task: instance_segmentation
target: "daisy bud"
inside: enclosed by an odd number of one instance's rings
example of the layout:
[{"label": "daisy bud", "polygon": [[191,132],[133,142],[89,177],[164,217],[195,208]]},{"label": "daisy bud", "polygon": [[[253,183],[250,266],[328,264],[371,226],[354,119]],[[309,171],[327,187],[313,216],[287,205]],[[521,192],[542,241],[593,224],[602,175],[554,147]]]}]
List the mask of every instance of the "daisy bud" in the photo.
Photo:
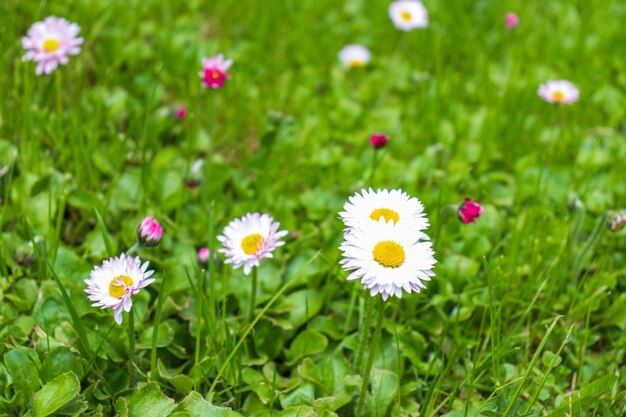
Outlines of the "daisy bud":
[{"label": "daisy bud", "polygon": [[203,159],[198,159],[200,160],[195,161],[191,168],[189,173],[185,179],[185,183],[188,188],[191,189],[197,188],[201,183],[202,177],[202,169],[204,161]]},{"label": "daisy bud", "polygon": [[512,12],[508,12],[505,16],[505,24],[507,29],[512,30],[516,28],[519,24],[519,18],[516,14]]},{"label": "daisy bud", "polygon": [[388,137],[386,135],[382,134],[375,134],[370,137],[370,143],[375,149],[379,149],[383,148],[387,145],[388,141]]},{"label": "daisy bud", "polygon": [[29,266],[35,260],[35,256],[32,244],[28,243],[28,244],[23,245],[17,249],[14,256],[17,263],[25,267]]},{"label": "daisy bud", "polygon": [[197,255],[197,259],[198,263],[201,267],[205,268],[208,266],[208,262],[210,254],[209,248],[203,247],[198,250]]},{"label": "daisy bud", "polygon": [[182,120],[186,117],[187,111],[186,107],[182,106],[176,110],[176,114],[175,116],[177,120]]},{"label": "daisy bud", "polygon": [[612,232],[616,232],[622,230],[626,225],[626,213],[614,215],[609,226],[609,228]]},{"label": "daisy bud", "polygon": [[459,217],[462,222],[466,224],[470,223],[474,223],[482,214],[483,208],[478,202],[474,202],[469,198],[465,198],[464,203],[459,207],[458,211]]},{"label": "daisy bud", "polygon": [[143,219],[137,230],[137,238],[140,246],[147,247],[154,247],[158,245],[162,237],[163,233],[163,228],[155,218],[151,216],[148,216]]}]

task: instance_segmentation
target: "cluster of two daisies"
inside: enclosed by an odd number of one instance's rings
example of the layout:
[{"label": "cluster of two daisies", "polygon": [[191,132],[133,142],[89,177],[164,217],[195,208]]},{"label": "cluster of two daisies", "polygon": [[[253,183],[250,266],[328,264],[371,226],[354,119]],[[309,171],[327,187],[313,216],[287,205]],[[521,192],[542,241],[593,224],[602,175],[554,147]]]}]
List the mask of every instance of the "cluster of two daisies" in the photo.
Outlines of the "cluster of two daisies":
[{"label": "cluster of two daisies", "polygon": [[[409,293],[418,292],[434,274],[432,270],[435,262],[432,244],[424,231],[429,226],[421,202],[400,190],[379,190],[375,192],[371,189],[352,195],[340,215],[345,224],[344,241],[339,248],[343,251],[342,267],[352,272],[347,279],[359,279],[372,296],[380,294],[385,301],[390,296],[401,297],[403,290]],[[105,260],[101,266],[95,266],[86,282],[88,297],[96,307],[113,309],[115,321],[121,325],[123,311],[129,312],[132,307],[132,296],[153,282],[153,271],[148,269],[148,261],[142,264],[140,259],[123,253],[118,257]],[[273,257],[273,251],[284,244],[283,238],[289,233],[279,229],[280,224],[269,214],[250,213],[230,222],[218,239],[223,245],[219,252],[225,255],[227,264],[232,264],[234,268],[243,267],[244,274],[249,275],[254,267],[259,267],[261,259]],[[164,231],[154,218],[148,216],[140,225],[137,232],[139,246],[150,247],[158,243]]]}]

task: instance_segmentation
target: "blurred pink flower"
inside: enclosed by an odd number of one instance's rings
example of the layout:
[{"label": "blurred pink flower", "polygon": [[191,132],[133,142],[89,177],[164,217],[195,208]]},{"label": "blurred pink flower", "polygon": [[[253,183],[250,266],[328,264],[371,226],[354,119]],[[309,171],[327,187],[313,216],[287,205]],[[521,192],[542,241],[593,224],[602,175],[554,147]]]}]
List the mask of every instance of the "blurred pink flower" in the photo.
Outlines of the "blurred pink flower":
[{"label": "blurred pink flower", "polygon": [[65,20],[67,19],[50,16],[43,21],[33,24],[28,31],[26,36],[21,39],[22,45],[27,51],[23,58],[26,61],[34,61],[38,63],[35,71],[37,75],[41,75],[42,73],[49,74],[53,71],[60,65],[65,65],[68,61],[68,56],[80,54],[80,46],[83,42],[83,38],[76,37],[80,31],[80,27],[76,24]]},{"label": "blurred pink flower", "polygon": [[459,216],[462,222],[466,224],[475,222],[477,218],[481,216],[483,209],[482,205],[477,202],[472,202],[471,198],[465,198],[464,203],[460,206],[458,210]]},{"label": "blurred pink flower", "polygon": [[519,24],[519,17],[513,12],[508,12],[505,16],[505,24],[507,29],[511,30],[516,28]]},{"label": "blurred pink flower", "polygon": [[140,245],[146,247],[153,247],[158,245],[162,237],[163,233],[163,229],[158,220],[151,216],[146,216],[142,221],[137,230],[137,238]]},{"label": "blurred pink flower", "polygon": [[381,134],[375,134],[370,137],[370,145],[376,149],[379,149],[384,147],[388,144],[388,139],[387,135]]},{"label": "blurred pink flower", "polygon": [[203,247],[198,250],[197,255],[197,260],[200,266],[207,267],[210,254],[209,248]]},{"label": "blurred pink flower", "polygon": [[618,231],[622,229],[626,224],[626,214],[619,214],[614,217],[610,225],[610,230],[613,231]]},{"label": "blurred pink flower", "polygon": [[203,81],[203,87],[207,88],[218,89],[222,87],[226,80],[230,78],[230,76],[227,72],[233,62],[232,60],[224,60],[222,53],[213,57],[202,59],[202,65],[203,69],[199,74]]},{"label": "blurred pink flower", "polygon": [[182,106],[180,106],[176,111],[176,119],[178,120],[182,120],[186,117],[187,111],[186,107]]}]

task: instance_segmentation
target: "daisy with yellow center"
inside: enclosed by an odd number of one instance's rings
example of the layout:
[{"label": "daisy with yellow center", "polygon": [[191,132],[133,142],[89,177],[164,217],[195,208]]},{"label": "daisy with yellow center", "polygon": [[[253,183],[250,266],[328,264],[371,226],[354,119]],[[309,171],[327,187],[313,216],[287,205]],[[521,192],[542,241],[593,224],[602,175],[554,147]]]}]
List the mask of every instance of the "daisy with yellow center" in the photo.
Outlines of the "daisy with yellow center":
[{"label": "daisy with yellow center", "polygon": [[23,60],[37,62],[36,75],[49,74],[59,66],[67,64],[69,56],[78,54],[83,41],[78,35],[80,28],[77,24],[70,22],[63,18],[51,16],[40,22],[34,23],[22,39],[22,45],[26,50]]},{"label": "daisy with yellow center", "polygon": [[380,219],[375,222],[369,222],[352,229],[350,233],[345,234],[340,249],[343,253],[343,258],[340,262],[345,270],[353,271],[348,277],[349,281],[359,279],[366,289],[370,289],[370,295],[374,296],[380,293],[384,301],[391,296],[402,297],[403,290],[408,293],[418,292],[425,287],[424,282],[429,280],[434,274],[432,270],[436,262],[430,241],[417,239],[415,231],[391,220]]},{"label": "daisy with yellow center", "polygon": [[392,21],[397,28],[404,31],[408,31],[419,28],[424,28],[428,26],[428,12],[422,3],[418,0],[398,0],[393,2],[389,6],[389,15]]},{"label": "daisy with yellow center", "polygon": [[572,104],[579,100],[579,91],[575,85],[569,81],[565,80],[552,80],[540,85],[537,93],[545,102],[560,104]]},{"label": "daisy with yellow center", "polygon": [[287,231],[278,231],[280,223],[274,221],[273,217],[268,214],[252,213],[248,213],[242,217],[231,221],[224,230],[222,235],[217,237],[223,246],[219,251],[225,255],[226,259],[225,263],[232,263],[234,268],[243,267],[245,275],[249,275],[253,267],[258,267],[260,259],[273,257],[272,253],[275,248],[284,245],[284,241],[280,240],[287,234]]},{"label": "daisy with yellow center", "polygon": [[365,47],[361,45],[346,45],[339,53],[339,58],[345,67],[350,69],[362,67],[366,65],[369,61],[371,57],[370,51]]},{"label": "daisy with yellow center", "polygon": [[132,296],[154,281],[151,277],[154,271],[148,271],[148,262],[141,264],[140,258],[128,256],[123,253],[118,257],[113,258],[104,261],[101,266],[95,266],[91,272],[90,278],[86,279],[88,299],[93,302],[92,306],[103,308],[112,308],[114,312],[114,320],[121,325],[123,311],[129,312],[132,307]]},{"label": "daisy with yellow center", "polygon": [[424,212],[424,208],[419,199],[410,196],[406,193],[399,189],[390,190],[382,189],[375,191],[371,188],[368,190],[363,189],[360,193],[355,193],[344,206],[344,211],[339,213],[347,228],[347,232],[351,228],[362,226],[364,224],[377,222],[382,219],[386,222],[393,222],[414,231],[416,238],[423,238],[427,236],[419,231],[427,228],[429,224]]}]

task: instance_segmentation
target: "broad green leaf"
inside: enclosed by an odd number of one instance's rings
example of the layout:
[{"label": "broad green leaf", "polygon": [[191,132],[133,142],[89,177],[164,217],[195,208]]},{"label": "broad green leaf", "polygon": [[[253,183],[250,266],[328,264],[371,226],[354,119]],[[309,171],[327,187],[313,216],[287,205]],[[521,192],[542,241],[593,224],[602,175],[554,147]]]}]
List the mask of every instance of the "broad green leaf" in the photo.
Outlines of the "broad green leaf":
[{"label": "broad green leaf", "polygon": [[35,395],[33,401],[33,413],[34,417],[44,417],[53,413],[61,407],[68,403],[80,393],[80,383],[76,374],[70,371],[62,374],[53,379],[41,388]]},{"label": "broad green leaf", "polygon": [[295,363],[300,359],[305,356],[317,354],[323,352],[326,348],[328,344],[328,339],[322,334],[318,332],[310,330],[306,330],[300,333],[299,333],[291,344],[288,354],[291,363]]},{"label": "broad green leaf", "polygon": [[229,408],[224,407],[220,407],[213,405],[204,399],[199,393],[193,391],[183,399],[181,403],[175,408],[174,412],[186,412],[192,417],[242,417],[242,415],[233,411]]},{"label": "broad green leaf", "polygon": [[24,350],[26,348],[16,348],[4,354],[4,363],[13,380],[14,390],[17,396],[16,402],[23,406],[27,405],[31,399],[33,394],[40,388],[40,382],[37,367],[34,362]]},{"label": "broad green leaf", "polygon": [[133,393],[128,400],[128,417],[164,416],[167,416],[175,407],[174,401],[164,395],[160,390],[156,383],[151,382],[144,385]]}]

